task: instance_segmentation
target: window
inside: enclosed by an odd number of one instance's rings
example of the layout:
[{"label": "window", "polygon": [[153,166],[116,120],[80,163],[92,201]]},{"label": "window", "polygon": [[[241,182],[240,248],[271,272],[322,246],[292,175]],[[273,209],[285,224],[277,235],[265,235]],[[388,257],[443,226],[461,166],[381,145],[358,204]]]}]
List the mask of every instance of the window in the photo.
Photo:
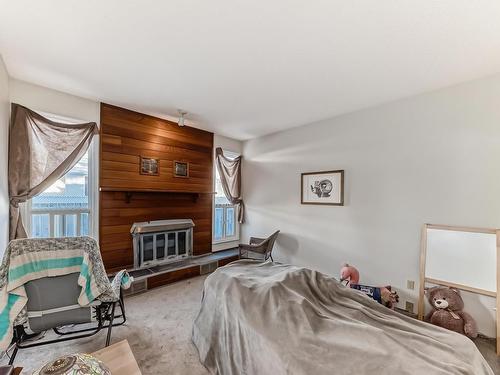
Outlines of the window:
[{"label": "window", "polygon": [[[215,168],[215,189],[214,214],[214,220],[213,243],[219,243],[239,240],[239,224],[237,220],[237,207],[229,202],[224,193],[221,180],[217,168]],[[232,152],[224,151],[225,157],[233,158],[239,156],[238,154]]]},{"label": "window", "polygon": [[89,197],[88,176],[89,172],[88,163],[88,151],[82,158],[70,171],[42,193],[31,200],[31,237],[64,237],[85,235],[89,235]]},{"label": "window", "polygon": [[[92,215],[94,202],[93,190],[89,182],[93,170],[91,166],[93,158],[94,146],[92,145],[72,169],[43,192],[30,200],[24,206],[24,221],[27,232],[32,238],[57,237],[86,236],[94,235]],[[44,116],[55,121],[70,123],[82,122],[43,113]]]}]

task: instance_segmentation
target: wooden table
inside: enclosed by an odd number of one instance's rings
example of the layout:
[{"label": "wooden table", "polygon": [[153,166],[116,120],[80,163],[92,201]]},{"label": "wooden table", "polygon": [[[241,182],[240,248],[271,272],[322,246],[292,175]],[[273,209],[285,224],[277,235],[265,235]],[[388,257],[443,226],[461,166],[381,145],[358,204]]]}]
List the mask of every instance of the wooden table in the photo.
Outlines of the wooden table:
[{"label": "wooden table", "polygon": [[113,375],[142,375],[134,356],[129,345],[127,340],[124,340],[102,349],[91,354],[103,362],[110,370]]}]

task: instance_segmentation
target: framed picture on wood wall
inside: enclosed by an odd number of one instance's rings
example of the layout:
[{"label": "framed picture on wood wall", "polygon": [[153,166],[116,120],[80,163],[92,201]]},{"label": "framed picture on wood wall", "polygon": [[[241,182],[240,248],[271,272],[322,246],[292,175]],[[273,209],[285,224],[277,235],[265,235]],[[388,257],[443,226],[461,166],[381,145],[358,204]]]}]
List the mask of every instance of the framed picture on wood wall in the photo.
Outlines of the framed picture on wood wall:
[{"label": "framed picture on wood wall", "polygon": [[189,177],[189,163],[187,162],[174,161],[174,169],[173,167],[174,173],[174,177],[185,177],[185,178]]},{"label": "framed picture on wood wall", "polygon": [[140,156],[140,174],[145,175],[158,176],[159,174],[159,163],[160,163],[159,159],[151,158],[144,157]]},{"label": "framed picture on wood wall", "polygon": [[301,204],[328,205],[344,206],[344,170],[335,170],[333,171],[310,172],[301,174]]}]

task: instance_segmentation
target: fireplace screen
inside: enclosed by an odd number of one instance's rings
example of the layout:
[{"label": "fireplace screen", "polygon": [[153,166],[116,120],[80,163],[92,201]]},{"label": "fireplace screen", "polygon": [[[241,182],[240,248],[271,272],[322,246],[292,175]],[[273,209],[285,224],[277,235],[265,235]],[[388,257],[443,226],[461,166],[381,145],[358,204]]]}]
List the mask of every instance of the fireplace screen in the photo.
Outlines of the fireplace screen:
[{"label": "fireplace screen", "polygon": [[192,255],[192,232],[194,224],[191,220],[163,220],[144,223],[135,223],[132,227],[131,232],[133,237],[134,247],[134,258],[135,268],[142,268],[179,260],[188,257]]}]

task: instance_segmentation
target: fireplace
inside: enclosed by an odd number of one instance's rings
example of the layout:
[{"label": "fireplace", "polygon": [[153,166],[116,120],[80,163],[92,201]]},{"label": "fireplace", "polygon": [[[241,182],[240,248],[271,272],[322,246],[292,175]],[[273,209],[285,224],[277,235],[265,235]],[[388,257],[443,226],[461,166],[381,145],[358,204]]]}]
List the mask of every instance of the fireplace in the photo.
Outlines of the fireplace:
[{"label": "fireplace", "polygon": [[134,269],[145,268],[167,263],[178,261],[192,256],[193,230],[194,224],[191,219],[181,219],[177,220],[163,220],[134,223],[130,229],[133,239],[134,263]]}]

